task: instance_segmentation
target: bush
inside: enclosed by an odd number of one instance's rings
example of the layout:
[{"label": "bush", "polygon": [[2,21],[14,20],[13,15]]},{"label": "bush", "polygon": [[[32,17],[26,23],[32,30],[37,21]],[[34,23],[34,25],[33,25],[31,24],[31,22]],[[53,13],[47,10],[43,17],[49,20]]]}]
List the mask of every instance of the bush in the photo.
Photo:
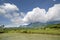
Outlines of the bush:
[{"label": "bush", "polygon": [[25,30],[21,33],[27,33],[27,31]]}]

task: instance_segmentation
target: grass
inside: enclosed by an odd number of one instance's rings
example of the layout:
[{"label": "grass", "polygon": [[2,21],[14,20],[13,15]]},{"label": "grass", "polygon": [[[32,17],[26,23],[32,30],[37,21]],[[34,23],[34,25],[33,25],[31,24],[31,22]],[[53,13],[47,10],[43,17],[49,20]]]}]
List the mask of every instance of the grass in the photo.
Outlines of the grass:
[{"label": "grass", "polygon": [[60,35],[60,30],[53,29],[49,29],[43,30],[44,29],[41,29],[37,30],[30,30],[31,33],[35,33],[44,34],[55,34]]},{"label": "grass", "polygon": [[28,30],[30,29],[26,30],[21,30],[17,32],[20,33],[18,32],[22,33],[26,33],[35,34],[51,34],[60,35],[60,29],[56,30],[58,29],[50,29],[46,28],[48,29],[32,29]]},{"label": "grass", "polygon": [[22,29],[18,30],[17,28],[17,30],[11,29],[13,30],[6,29],[8,30],[3,30],[5,31],[1,33],[24,33],[35,34],[53,34],[60,35],[60,29],[53,29],[47,28],[45,29]]},{"label": "grass", "polygon": [[32,34],[20,33],[2,33],[4,34],[0,34],[0,40],[60,40],[60,35],[53,35],[41,34]]}]

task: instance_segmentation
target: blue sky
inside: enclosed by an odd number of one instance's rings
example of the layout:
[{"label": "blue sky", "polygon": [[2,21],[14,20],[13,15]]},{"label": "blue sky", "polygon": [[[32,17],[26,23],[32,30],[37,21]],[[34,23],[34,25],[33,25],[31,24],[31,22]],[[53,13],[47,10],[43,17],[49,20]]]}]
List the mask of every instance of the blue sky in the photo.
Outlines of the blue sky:
[{"label": "blue sky", "polygon": [[[38,7],[42,9],[46,9],[45,10],[47,13],[48,9],[52,7],[56,4],[60,4],[60,0],[0,0],[0,6],[3,5],[4,5],[4,3],[14,4],[16,6],[18,6],[16,7],[20,10],[16,13],[19,13],[20,15],[21,12],[25,14],[25,15],[30,11],[31,11],[35,8]],[[1,16],[0,14],[0,24],[11,24],[12,23],[9,18],[4,17],[3,13]],[[38,9],[39,8],[37,8],[37,9]]]},{"label": "blue sky", "polygon": [[45,8],[43,9],[49,10],[47,9],[51,7],[55,4],[56,4],[60,3],[60,0],[54,0],[56,1],[50,0],[0,0],[0,4],[7,3],[12,3],[16,5],[20,10],[20,11],[25,12],[29,11],[36,7]]}]

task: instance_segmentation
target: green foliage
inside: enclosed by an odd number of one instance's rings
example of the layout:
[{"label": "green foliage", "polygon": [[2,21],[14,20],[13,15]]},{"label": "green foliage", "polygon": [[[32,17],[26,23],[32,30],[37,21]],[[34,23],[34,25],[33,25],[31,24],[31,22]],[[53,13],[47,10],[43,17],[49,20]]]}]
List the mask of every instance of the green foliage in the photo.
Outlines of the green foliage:
[{"label": "green foliage", "polygon": [[26,27],[28,28],[24,27],[15,27],[9,28],[5,28],[1,26],[0,29],[0,33],[37,33],[41,34],[39,33],[44,34],[59,34],[60,36],[60,24],[50,24],[52,25],[48,25],[44,27],[40,27],[42,26],[38,27],[38,26],[33,28],[30,28]]},{"label": "green foliage", "polygon": [[51,28],[56,29],[60,29],[60,24],[50,24],[52,25],[47,25],[46,28]]},{"label": "green foliage", "polygon": [[0,33],[4,33],[4,25],[1,25],[0,28]]}]

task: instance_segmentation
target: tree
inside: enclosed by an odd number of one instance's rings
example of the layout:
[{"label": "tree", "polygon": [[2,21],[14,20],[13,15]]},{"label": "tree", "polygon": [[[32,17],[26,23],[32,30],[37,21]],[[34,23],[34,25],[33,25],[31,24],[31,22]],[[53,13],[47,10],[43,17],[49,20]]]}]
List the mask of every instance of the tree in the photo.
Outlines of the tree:
[{"label": "tree", "polygon": [[0,28],[0,33],[4,33],[4,25],[1,25]]}]

